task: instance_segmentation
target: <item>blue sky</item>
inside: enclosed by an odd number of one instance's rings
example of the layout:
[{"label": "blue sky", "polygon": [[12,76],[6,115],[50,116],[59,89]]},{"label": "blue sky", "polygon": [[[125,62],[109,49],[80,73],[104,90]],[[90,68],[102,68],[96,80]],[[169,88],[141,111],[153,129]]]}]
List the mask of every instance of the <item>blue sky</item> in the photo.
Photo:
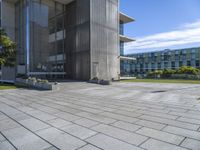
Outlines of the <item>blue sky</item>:
[{"label": "blue sky", "polygon": [[125,25],[125,35],[135,38],[137,42],[130,43],[126,45],[125,49],[125,53],[133,53],[151,51],[166,49],[172,49],[192,47],[200,46],[200,0],[120,0],[120,9],[123,13],[127,14],[135,19],[136,21],[132,23]]}]

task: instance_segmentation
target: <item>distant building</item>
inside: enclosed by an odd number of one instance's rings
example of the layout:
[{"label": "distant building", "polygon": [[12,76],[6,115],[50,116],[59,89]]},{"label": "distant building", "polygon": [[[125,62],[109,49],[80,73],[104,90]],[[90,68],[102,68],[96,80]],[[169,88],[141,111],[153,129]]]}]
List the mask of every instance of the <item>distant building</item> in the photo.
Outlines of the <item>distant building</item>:
[{"label": "distant building", "polygon": [[167,50],[150,52],[134,54],[127,55],[130,57],[133,57],[137,59],[135,61],[127,62],[125,65],[129,71],[129,74],[139,75],[137,74],[143,75],[150,71],[158,70],[171,69],[177,69],[181,67],[182,66],[189,66],[200,69],[200,47],[195,48],[180,49],[174,50]]}]

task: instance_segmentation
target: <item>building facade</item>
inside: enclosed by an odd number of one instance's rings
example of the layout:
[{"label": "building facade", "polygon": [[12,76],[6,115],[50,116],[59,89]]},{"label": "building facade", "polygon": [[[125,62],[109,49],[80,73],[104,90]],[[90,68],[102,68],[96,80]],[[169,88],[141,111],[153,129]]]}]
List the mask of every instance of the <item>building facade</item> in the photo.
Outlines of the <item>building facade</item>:
[{"label": "building facade", "polygon": [[120,20],[119,25],[120,23],[120,27],[119,30],[120,28],[119,34],[120,32],[120,76],[122,76],[126,75],[127,69],[126,64],[132,61],[133,59],[134,61],[134,58],[125,56],[124,51],[124,44],[126,43],[135,41],[135,40],[131,38],[124,35],[124,25],[131,22],[135,21],[134,19],[122,13],[120,15]]},{"label": "building facade", "polygon": [[16,69],[18,74],[26,74],[29,76],[37,76],[47,78],[76,79],[87,80],[95,78],[107,80],[118,80],[120,75],[120,33],[120,21],[129,18],[119,12],[119,0],[1,0],[1,26],[11,38],[13,40],[17,43],[17,67]]},{"label": "building facade", "polygon": [[200,48],[198,47],[196,48],[181,49],[173,50],[167,50],[152,52],[145,53],[141,53],[129,55],[130,57],[134,57],[137,59],[136,60],[125,64],[128,69],[129,71],[129,74],[139,75],[143,75],[150,71],[160,70],[169,69],[177,69],[181,67],[182,66],[189,66],[200,69]]}]

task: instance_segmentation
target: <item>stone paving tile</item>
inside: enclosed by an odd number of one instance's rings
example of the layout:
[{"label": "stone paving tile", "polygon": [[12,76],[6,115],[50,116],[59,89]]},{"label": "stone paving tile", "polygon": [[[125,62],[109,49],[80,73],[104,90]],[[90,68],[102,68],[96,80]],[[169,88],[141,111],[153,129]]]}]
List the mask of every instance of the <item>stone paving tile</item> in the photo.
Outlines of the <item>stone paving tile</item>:
[{"label": "stone paving tile", "polygon": [[181,146],[187,148],[194,150],[199,150],[200,148],[200,141],[195,140],[191,139],[187,139],[189,138],[185,139],[183,143],[182,142]]},{"label": "stone paving tile", "polygon": [[50,114],[54,114],[59,112],[59,110],[49,107],[41,105],[42,104],[35,103],[33,103],[29,105],[30,107],[40,110],[44,112],[46,112]]},{"label": "stone paving tile", "polygon": [[26,127],[27,128],[32,131],[35,131],[43,129],[50,127],[48,124],[46,124],[43,122],[34,118],[30,118],[32,119],[28,119],[19,121],[19,123]]},{"label": "stone paving tile", "polygon": [[88,107],[90,106],[85,107],[80,105],[77,105],[72,103],[60,101],[54,101],[54,103],[68,107],[73,109],[78,110],[89,112],[94,113],[98,113],[102,112],[102,111],[92,108]]},{"label": "stone paving tile", "polygon": [[5,141],[6,140],[0,132],[0,142]]},{"label": "stone paving tile", "polygon": [[178,112],[170,112],[169,114],[177,115],[180,116],[194,119],[199,119],[200,121],[200,114],[188,113],[189,112],[184,113]]},{"label": "stone paving tile", "polygon": [[180,148],[182,147],[176,146],[171,144],[156,140],[152,139],[149,139],[149,140],[145,142],[145,143],[141,145],[141,147],[146,149],[149,150],[162,150],[160,149],[165,150],[187,150],[184,148]]},{"label": "stone paving tile", "polygon": [[194,110],[196,111],[192,110],[188,110],[190,111],[187,111],[187,113],[200,115],[200,111],[198,110],[199,111]]},{"label": "stone paving tile", "polygon": [[[169,150],[198,149],[200,138],[200,110],[200,104],[197,98],[200,97],[200,85],[179,84],[133,83],[114,83],[109,86],[101,86],[93,84],[89,84],[81,82],[60,83],[61,89],[55,92],[40,91],[21,89],[5,91],[0,91],[0,132],[14,145],[19,149],[20,146],[25,149],[26,145],[30,145],[30,148],[48,150],[66,149],[81,150],[90,149],[94,150],[98,149],[113,150],[144,150]],[[161,89],[167,92],[159,93],[152,93]],[[0,136],[0,142],[9,142]],[[187,137],[184,141],[183,137]],[[9,145],[10,143],[4,144]]]},{"label": "stone paving tile", "polygon": [[200,120],[196,119],[187,118],[183,117],[181,117],[176,120],[181,121],[189,123],[196,124],[200,125]]},{"label": "stone paving tile", "polygon": [[2,131],[2,134],[7,137],[10,142],[15,145],[16,148],[22,150],[42,150],[46,148],[50,147],[50,144],[49,144],[31,132],[22,127],[20,127],[18,128],[11,129],[4,131]]},{"label": "stone paving tile", "polygon": [[6,115],[2,114],[0,114],[0,121],[4,119],[8,119],[8,117]]},{"label": "stone paving tile", "polygon": [[34,116],[34,117],[39,119],[43,121],[51,120],[56,118],[58,118],[54,116],[43,112],[38,110],[33,110],[35,111],[31,111],[27,112],[29,115]]},{"label": "stone paving tile", "polygon": [[86,113],[88,112],[81,112],[83,113],[79,113],[76,115],[80,116],[93,120],[103,123],[108,124],[115,122],[116,120],[111,118],[96,114]]},{"label": "stone paving tile", "polygon": [[138,130],[140,127],[141,129],[141,126],[129,123],[127,123],[122,121],[118,121],[110,125],[126,130],[127,130],[132,132]]},{"label": "stone paving tile", "polygon": [[182,136],[183,136],[195,139],[200,140],[200,132],[196,131],[189,130],[181,128],[171,126],[168,126],[162,130],[164,131],[175,134]]},{"label": "stone paving tile", "polygon": [[49,148],[43,150],[60,150],[52,146]]},{"label": "stone paving tile", "polygon": [[99,122],[98,122],[84,118],[80,119],[73,122],[82,126],[87,127],[89,128],[99,124]]},{"label": "stone paving tile", "polygon": [[17,109],[22,111],[25,112],[33,111],[36,110],[32,108],[27,106],[19,106],[21,107],[17,107]]},{"label": "stone paving tile", "polygon": [[178,118],[178,116],[166,114],[156,112],[152,112],[147,110],[148,111],[140,110],[136,112],[139,113],[148,115],[158,117],[169,119],[174,119],[174,120]]},{"label": "stone paving tile", "polygon": [[18,114],[17,114],[13,116],[12,115],[12,119],[16,120],[14,121],[19,121],[33,118],[31,116],[24,113],[20,113]]},{"label": "stone paving tile", "polygon": [[144,127],[140,129],[135,133],[138,133],[142,135],[146,136],[159,140],[163,141],[177,145],[179,145],[184,139],[184,137],[168,133],[161,131],[159,131],[157,130]]},{"label": "stone paving tile", "polygon": [[164,124],[153,122],[145,120],[140,120],[134,123],[135,124],[140,125],[146,127],[155,129],[159,130],[163,129],[166,125]]},{"label": "stone paving tile", "polygon": [[57,119],[49,120],[48,119],[47,123],[53,126],[58,128],[68,125],[69,125],[73,123],[59,118],[55,118]]},{"label": "stone paving tile", "polygon": [[68,133],[77,137],[81,139],[85,139],[90,137],[96,134],[98,132],[95,132],[91,130],[80,126],[75,124],[71,124],[66,126],[65,126],[61,128],[63,130]]},{"label": "stone paving tile", "polygon": [[9,105],[1,104],[0,107],[0,111],[1,111],[10,116],[16,115],[20,113],[21,113],[21,112],[13,108],[8,106]]},{"label": "stone paving tile", "polygon": [[143,149],[129,144],[113,138],[107,136],[102,134],[97,134],[99,135],[96,135],[88,139],[87,138],[87,142],[88,142],[101,148],[101,149],[108,150],[143,150]]},{"label": "stone paving tile", "polygon": [[133,123],[139,120],[136,118],[134,118],[122,115],[112,113],[106,112],[103,113],[100,113],[100,115],[101,115],[112,118],[118,120],[125,121],[131,123]]},{"label": "stone paving tile", "polygon": [[10,119],[5,119],[0,121],[0,131],[2,131],[14,128],[20,127],[20,125],[11,119],[9,118]]},{"label": "stone paving tile", "polygon": [[167,107],[165,110],[177,112],[186,112],[188,110],[186,109],[181,109],[175,108]]},{"label": "stone paving tile", "polygon": [[64,119],[68,121],[74,121],[81,118],[80,117],[64,112],[59,112],[61,113],[53,114],[56,116],[60,118]]},{"label": "stone paving tile", "polygon": [[66,112],[74,114],[81,112],[81,110],[76,109],[69,107],[61,105],[55,103],[54,100],[50,101],[49,100],[47,101],[41,101],[37,103],[40,103],[46,106],[56,109],[60,111]]},{"label": "stone paving tile", "polygon": [[[146,109],[141,111],[149,111],[153,113],[158,113],[167,114],[171,111],[170,110],[164,109],[159,110],[161,109]],[[150,105],[151,105],[151,104],[150,103]]]},{"label": "stone paving tile", "polygon": [[4,142],[0,142],[0,150],[17,150],[7,141],[2,141]]},{"label": "stone paving tile", "polygon": [[117,128],[107,125],[105,125],[101,124],[101,125],[96,126],[92,128],[94,130],[110,136],[121,140],[134,145],[139,145],[145,141],[146,139],[147,141],[147,137],[137,134],[133,133]]},{"label": "stone paving tile", "polygon": [[86,143],[77,138],[74,137],[68,134],[54,128],[47,128],[49,129],[45,129],[37,132],[36,133],[43,138],[48,141],[55,146],[60,149],[65,150],[74,150],[79,148],[86,144]]},{"label": "stone paving tile", "polygon": [[118,110],[114,112],[114,113],[127,116],[132,117],[137,117],[143,115],[141,114],[137,111],[133,112],[121,110]]},{"label": "stone paving tile", "polygon": [[155,122],[162,123],[170,125],[179,127],[188,129],[193,130],[197,130],[199,127],[199,125],[192,124],[184,122],[176,121],[177,120],[166,119],[158,117],[154,117],[146,115],[142,115],[144,116],[141,116],[138,118],[142,119]]},{"label": "stone paving tile", "polygon": [[88,144],[88,145],[85,146],[77,150],[102,150],[98,148],[93,146],[93,145]]}]

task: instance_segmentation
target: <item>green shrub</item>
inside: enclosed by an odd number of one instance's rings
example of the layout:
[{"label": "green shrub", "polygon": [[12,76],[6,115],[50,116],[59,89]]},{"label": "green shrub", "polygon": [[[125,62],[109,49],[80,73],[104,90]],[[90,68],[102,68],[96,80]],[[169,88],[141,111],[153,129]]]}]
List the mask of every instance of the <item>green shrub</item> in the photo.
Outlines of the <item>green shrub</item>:
[{"label": "green shrub", "polygon": [[162,78],[170,78],[172,74],[176,74],[174,73],[177,71],[169,69],[166,69],[163,71]]},{"label": "green shrub", "polygon": [[40,83],[49,83],[49,81],[47,80],[37,79],[37,82]]},{"label": "green shrub", "polygon": [[33,82],[37,82],[37,79],[34,77],[29,77],[28,80]]},{"label": "green shrub", "polygon": [[167,69],[161,70],[152,71],[147,73],[147,78],[155,78],[172,79],[181,79],[196,80],[200,80],[200,70],[196,68],[185,66],[182,67],[176,70]]},{"label": "green shrub", "polygon": [[172,76],[171,74],[171,79],[180,79],[193,80],[200,80],[200,75],[196,75],[182,74],[173,74]]},{"label": "green shrub", "polygon": [[178,74],[185,74],[196,75],[200,74],[200,70],[199,69],[187,66],[184,66],[180,68],[175,72]]}]

